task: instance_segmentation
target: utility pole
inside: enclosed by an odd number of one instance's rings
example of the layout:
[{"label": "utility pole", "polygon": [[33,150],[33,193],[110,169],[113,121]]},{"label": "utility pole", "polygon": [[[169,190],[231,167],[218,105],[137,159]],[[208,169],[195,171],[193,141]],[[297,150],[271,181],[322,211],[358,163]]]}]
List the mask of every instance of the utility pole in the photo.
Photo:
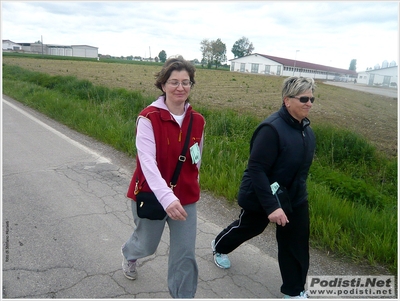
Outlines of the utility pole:
[{"label": "utility pole", "polygon": [[297,55],[297,51],[298,52],[301,50],[296,50],[295,55],[294,65],[293,72],[293,76],[294,76],[296,64]]}]

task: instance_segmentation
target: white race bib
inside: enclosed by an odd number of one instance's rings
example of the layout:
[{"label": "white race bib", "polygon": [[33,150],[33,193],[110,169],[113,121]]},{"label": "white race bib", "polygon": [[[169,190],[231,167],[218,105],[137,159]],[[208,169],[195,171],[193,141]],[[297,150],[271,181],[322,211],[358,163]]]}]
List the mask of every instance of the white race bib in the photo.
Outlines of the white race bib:
[{"label": "white race bib", "polygon": [[200,160],[201,155],[200,154],[200,149],[198,144],[197,142],[192,146],[190,148],[190,152],[193,164],[197,164]]},{"label": "white race bib", "polygon": [[274,183],[270,185],[272,192],[273,196],[279,188],[281,186],[276,182],[274,182]]}]

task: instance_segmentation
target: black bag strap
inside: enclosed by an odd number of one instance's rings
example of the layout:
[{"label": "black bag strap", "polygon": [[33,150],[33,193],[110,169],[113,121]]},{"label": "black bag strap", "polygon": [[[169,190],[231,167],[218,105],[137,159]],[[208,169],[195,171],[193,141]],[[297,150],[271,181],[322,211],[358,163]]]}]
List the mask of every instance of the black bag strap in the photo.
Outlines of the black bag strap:
[{"label": "black bag strap", "polygon": [[191,113],[190,120],[186,137],[185,141],[181,154],[178,158],[178,162],[176,167],[171,181],[170,184],[171,190],[175,187],[183,164],[186,160],[186,155],[190,139],[192,126],[193,116],[192,111]]}]

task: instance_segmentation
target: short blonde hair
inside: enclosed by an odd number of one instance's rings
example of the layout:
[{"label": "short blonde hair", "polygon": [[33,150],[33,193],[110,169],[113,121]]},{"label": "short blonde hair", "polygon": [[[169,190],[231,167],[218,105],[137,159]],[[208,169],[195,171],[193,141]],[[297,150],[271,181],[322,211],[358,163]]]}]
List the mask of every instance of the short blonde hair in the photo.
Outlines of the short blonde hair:
[{"label": "short blonde hair", "polygon": [[314,79],[307,77],[298,77],[294,76],[288,78],[284,80],[282,90],[282,101],[283,101],[285,97],[293,97],[310,90],[314,92],[316,85]]}]

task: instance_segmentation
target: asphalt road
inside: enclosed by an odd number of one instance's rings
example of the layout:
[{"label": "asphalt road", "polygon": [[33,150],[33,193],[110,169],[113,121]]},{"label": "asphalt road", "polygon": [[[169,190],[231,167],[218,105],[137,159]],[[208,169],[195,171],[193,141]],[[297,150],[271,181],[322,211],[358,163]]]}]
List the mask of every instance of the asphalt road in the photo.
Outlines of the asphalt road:
[{"label": "asphalt road", "polygon": [[[134,166],[134,160],[115,150],[92,139],[71,130],[3,95],[3,213],[2,217],[3,235],[3,298],[22,298],[31,299],[54,298],[61,299],[170,298],[166,282],[169,237],[167,227],[156,254],[139,262],[138,280],[130,281],[122,275],[120,247],[134,230],[130,207],[131,201],[125,196]],[[198,205],[197,259],[199,267],[199,282],[196,298],[206,299],[235,298],[281,298],[280,288],[281,282],[277,261],[274,225],[269,226],[265,233],[242,245],[230,255],[232,266],[229,270],[218,269],[213,263],[210,243],[217,233],[238,215],[239,210],[236,205],[230,206],[223,200],[215,198],[206,192],[202,192],[202,197]],[[384,269],[352,264],[315,250],[311,250],[311,263],[309,275],[357,275],[388,274]]]}]

